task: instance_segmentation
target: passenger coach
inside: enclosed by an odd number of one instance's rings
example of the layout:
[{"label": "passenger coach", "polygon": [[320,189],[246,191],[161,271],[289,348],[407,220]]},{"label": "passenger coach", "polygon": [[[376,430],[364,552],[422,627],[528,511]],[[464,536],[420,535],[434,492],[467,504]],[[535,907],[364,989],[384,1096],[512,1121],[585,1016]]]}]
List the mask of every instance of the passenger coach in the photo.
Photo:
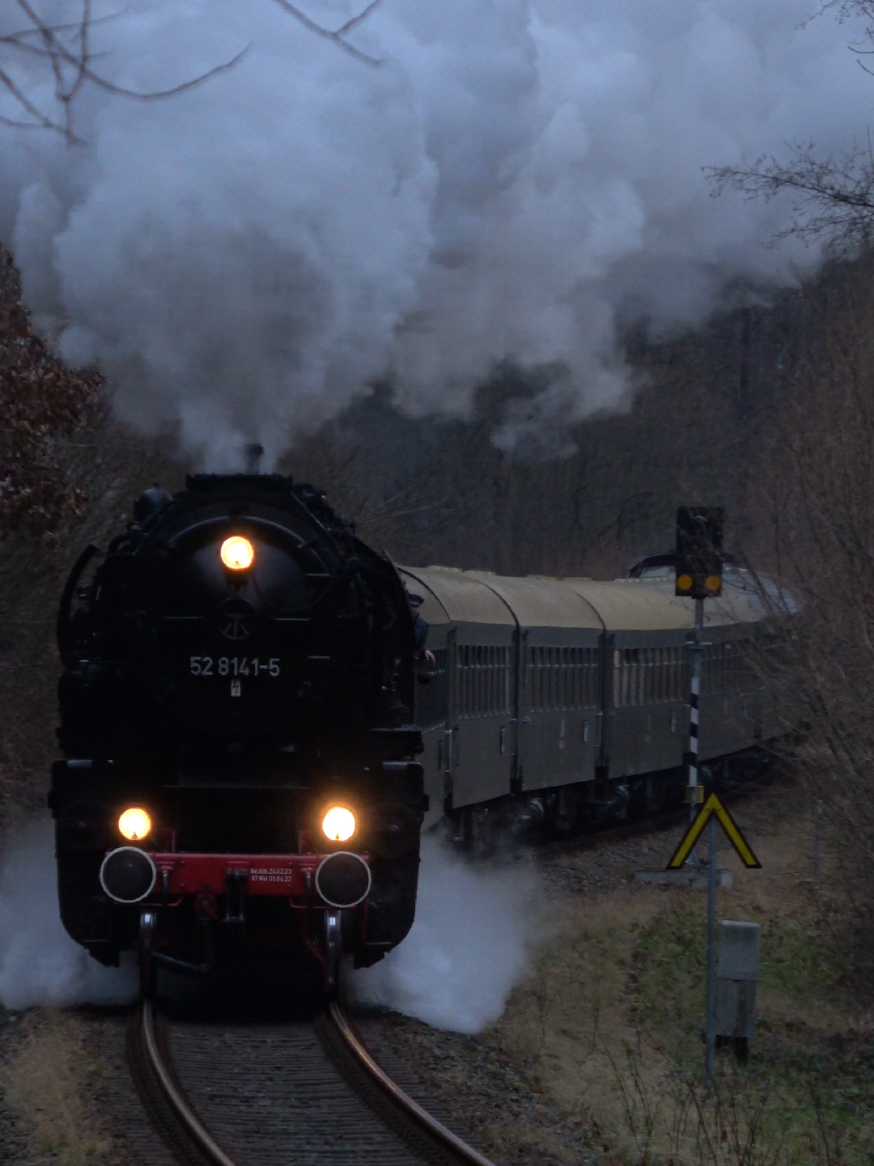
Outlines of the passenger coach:
[{"label": "passenger coach", "polygon": [[[501,577],[490,573],[436,567],[399,569],[408,589],[424,596],[421,612],[430,625],[428,646],[436,658],[430,683],[416,687],[416,720],[424,731],[425,787],[431,801],[426,826],[448,814],[460,838],[475,837],[499,817],[521,826],[545,819],[554,827],[566,830],[577,822],[624,815],[630,803],[652,810],[684,794],[683,758],[688,738],[689,644],[694,626],[694,602],[674,596],[673,571],[657,565],[636,578],[601,583],[579,578]],[[762,679],[762,650],[768,651],[768,619],[752,577],[743,570],[726,571],[723,597],[706,602],[699,745],[699,758],[722,772],[760,766],[764,753],[762,744],[780,733],[778,710]]]}]

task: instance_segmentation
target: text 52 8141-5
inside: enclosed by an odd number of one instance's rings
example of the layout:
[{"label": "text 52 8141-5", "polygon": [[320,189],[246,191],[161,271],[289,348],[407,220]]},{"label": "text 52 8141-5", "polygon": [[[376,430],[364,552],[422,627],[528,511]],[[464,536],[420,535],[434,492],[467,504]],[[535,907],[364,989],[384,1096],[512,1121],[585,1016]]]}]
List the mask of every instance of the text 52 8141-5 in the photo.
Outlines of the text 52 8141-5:
[{"label": "text 52 8141-5", "polygon": [[231,676],[246,676],[276,678],[280,676],[280,658],[266,658],[239,656],[214,658],[210,656],[190,656],[189,673],[194,676],[209,677],[216,675],[224,677]]}]

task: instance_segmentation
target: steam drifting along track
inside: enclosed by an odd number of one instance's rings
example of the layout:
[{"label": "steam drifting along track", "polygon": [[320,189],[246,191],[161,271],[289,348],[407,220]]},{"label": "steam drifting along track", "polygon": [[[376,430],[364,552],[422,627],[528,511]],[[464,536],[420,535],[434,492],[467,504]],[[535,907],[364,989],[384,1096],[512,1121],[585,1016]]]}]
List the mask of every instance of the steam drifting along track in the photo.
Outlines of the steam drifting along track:
[{"label": "steam drifting along track", "polygon": [[484,1156],[457,1137],[409,1097],[376,1063],[337,1004],[312,1020],[264,1024],[236,1023],[174,1022],[157,1013],[151,1001],[144,1002],[131,1032],[131,1062],[138,1089],[152,1120],[177,1159],[188,1166],[406,1166],[493,1166]]}]

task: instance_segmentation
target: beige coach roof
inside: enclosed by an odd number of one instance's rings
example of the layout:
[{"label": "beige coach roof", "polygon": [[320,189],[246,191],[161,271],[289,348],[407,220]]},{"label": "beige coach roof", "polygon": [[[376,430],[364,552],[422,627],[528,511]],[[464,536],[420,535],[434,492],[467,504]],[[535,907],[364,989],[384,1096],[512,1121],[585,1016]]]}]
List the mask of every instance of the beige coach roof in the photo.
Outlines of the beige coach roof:
[{"label": "beige coach roof", "polygon": [[501,597],[512,611],[520,627],[526,628],[539,627],[579,628],[602,630],[603,625],[598,613],[586,599],[561,580],[546,578],[524,577],[506,577],[480,572],[468,572],[470,576],[479,579]]},{"label": "beige coach roof", "polygon": [[[609,631],[654,631],[692,628],[694,624],[694,601],[674,597],[673,580],[619,580],[604,583],[572,578],[506,577],[490,573],[435,566],[424,568],[398,567],[406,587],[423,596],[422,615],[430,625],[453,622],[507,625],[517,623],[522,627],[605,628]],[[733,586],[727,580],[722,598],[705,602],[705,626],[711,627],[758,621],[763,617],[763,608],[756,595]]]},{"label": "beige coach roof", "polygon": [[438,567],[418,568],[399,567],[399,572],[408,590],[421,594],[424,600],[421,612],[424,619],[431,625],[450,622],[514,625],[516,620],[502,599],[472,574],[451,568]]}]

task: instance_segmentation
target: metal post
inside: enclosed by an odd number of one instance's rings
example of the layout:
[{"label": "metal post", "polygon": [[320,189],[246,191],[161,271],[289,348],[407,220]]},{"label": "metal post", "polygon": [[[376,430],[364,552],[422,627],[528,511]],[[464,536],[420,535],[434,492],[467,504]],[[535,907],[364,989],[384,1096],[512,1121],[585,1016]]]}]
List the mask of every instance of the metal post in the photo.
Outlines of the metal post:
[{"label": "metal post", "polygon": [[[699,720],[699,700],[701,676],[701,664],[704,599],[695,599],[695,618],[694,637],[691,645],[692,657],[691,686],[689,700],[689,745],[687,755],[688,781],[690,804],[690,821],[694,820],[698,811],[698,742]],[[689,861],[695,862],[694,851]]]},{"label": "metal post", "polygon": [[717,816],[712,815],[708,824],[710,848],[708,870],[706,999],[705,1046],[705,1072],[707,1084],[712,1085],[714,1077],[713,1069],[715,1040],[715,1009],[716,995],[715,972],[717,863]]}]

